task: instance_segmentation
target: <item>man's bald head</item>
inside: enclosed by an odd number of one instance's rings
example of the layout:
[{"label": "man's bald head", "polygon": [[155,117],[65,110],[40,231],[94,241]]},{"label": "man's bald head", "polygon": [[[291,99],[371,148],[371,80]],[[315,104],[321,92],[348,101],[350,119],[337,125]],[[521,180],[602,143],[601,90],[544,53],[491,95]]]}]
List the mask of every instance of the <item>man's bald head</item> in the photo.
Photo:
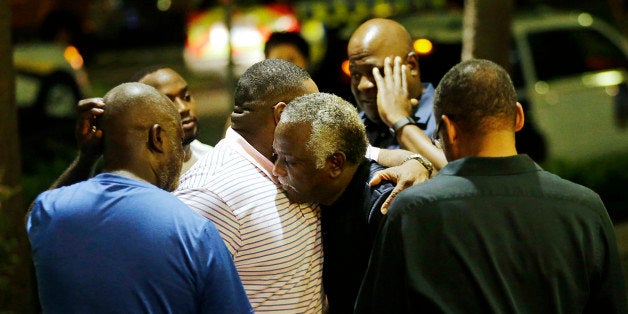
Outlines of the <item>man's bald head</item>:
[{"label": "man's bald head", "polygon": [[379,18],[375,18],[367,21],[360,25],[353,33],[349,41],[349,48],[361,49],[370,54],[384,50],[385,54],[392,55],[404,56],[413,51],[413,44],[411,36],[405,28],[397,22],[389,19]]},{"label": "man's bald head", "polygon": [[154,87],[142,83],[132,82],[130,83],[124,83],[117,86],[110,90],[104,97],[104,101],[107,105],[107,115],[111,117],[119,114],[125,116],[129,113],[136,112],[143,110],[150,109],[151,104],[157,106],[156,110],[148,110],[148,114],[142,116],[148,118],[151,116],[160,116],[164,113],[168,114],[172,112],[176,112],[176,108],[169,102],[167,97],[157,91]]},{"label": "man's bald head", "polygon": [[139,83],[125,83],[115,87],[106,94],[103,101],[106,105],[106,109],[101,121],[101,129],[108,134],[111,140],[111,135],[116,135],[126,141],[133,141],[132,134],[124,135],[135,130],[143,130],[150,127],[155,123],[165,124],[171,121],[176,122],[178,114],[172,102],[154,88],[145,84]]},{"label": "man's bald head", "polygon": [[125,170],[166,190],[171,190],[175,187],[181,166],[182,158],[182,131],[179,113],[173,103],[165,96],[152,87],[141,83],[125,83],[115,87],[104,96],[105,109],[100,121],[100,127],[103,132],[103,145],[104,171]]},{"label": "man's bald head", "polygon": [[372,72],[374,68],[379,68],[382,74],[385,58],[390,57],[392,61],[396,56],[401,58],[402,64],[406,64],[406,73],[409,98],[419,99],[423,89],[421,84],[418,57],[414,51],[412,38],[406,29],[396,21],[380,18],[376,18],[367,21],[360,25],[352,35],[349,41],[347,50],[349,59],[351,76],[351,89],[358,106],[366,115],[368,119],[376,123],[382,123],[377,107],[377,87]]}]

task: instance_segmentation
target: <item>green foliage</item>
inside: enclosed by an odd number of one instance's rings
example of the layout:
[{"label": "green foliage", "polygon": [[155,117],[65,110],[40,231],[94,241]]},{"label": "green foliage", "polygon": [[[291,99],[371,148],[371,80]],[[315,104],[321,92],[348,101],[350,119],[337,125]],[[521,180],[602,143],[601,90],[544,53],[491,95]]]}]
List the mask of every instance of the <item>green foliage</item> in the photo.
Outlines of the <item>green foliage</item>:
[{"label": "green foliage", "polygon": [[[9,189],[5,188],[0,198],[0,313],[14,313],[13,311],[22,306],[29,308],[28,303],[30,287],[29,274],[26,272],[31,262],[26,253],[25,242],[25,231],[23,221],[18,208],[21,203],[20,186]],[[17,288],[16,283],[24,283]]]},{"label": "green foliage", "polygon": [[49,187],[70,164],[77,154],[77,150],[74,146],[67,143],[61,143],[57,142],[53,150],[54,152],[51,157],[45,158],[41,156],[36,156],[24,157],[24,161],[28,163],[24,168],[22,179],[22,184],[24,192],[24,198],[26,206],[29,206],[38,194],[48,189]]}]

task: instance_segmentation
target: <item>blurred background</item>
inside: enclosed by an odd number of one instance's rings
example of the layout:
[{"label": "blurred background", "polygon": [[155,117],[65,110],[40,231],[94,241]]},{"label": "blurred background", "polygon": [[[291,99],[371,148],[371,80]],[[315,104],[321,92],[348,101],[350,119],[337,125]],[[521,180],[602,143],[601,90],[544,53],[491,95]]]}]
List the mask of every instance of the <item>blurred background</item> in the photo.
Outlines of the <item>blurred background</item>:
[{"label": "blurred background", "polygon": [[[166,65],[178,71],[188,82],[198,105],[201,122],[200,140],[212,145],[220,139],[227,116],[231,109],[232,89],[239,75],[250,65],[264,58],[263,51],[265,41],[272,31],[299,31],[311,46],[311,64],[309,70],[322,91],[332,92],[352,101],[346,57],[346,43],[352,31],[364,20],[373,17],[386,17],[399,20],[408,28],[417,41],[422,80],[436,85],[443,74],[460,59],[463,1],[429,0],[369,0],[299,1],[105,0],[74,1],[52,0],[10,0],[11,24],[16,74],[16,100],[19,110],[25,196],[27,202],[50,184],[74,156],[74,139],[72,135],[75,103],[81,98],[102,96],[115,85],[130,80],[135,72],[149,65]],[[588,34],[572,40],[565,39],[578,31],[572,28],[559,32],[565,25],[548,25],[546,32],[523,44],[539,48],[530,52],[535,58],[538,80],[524,83],[525,55],[514,43],[510,58],[511,74],[520,94],[520,100],[533,102],[524,84],[543,89],[545,82],[572,74],[604,70],[627,67],[624,43],[604,43]],[[547,124],[533,128],[526,152],[553,169],[584,183],[604,194],[626,187],[598,187],[600,178],[584,178],[568,164],[575,161],[580,163],[582,155],[597,155],[608,150],[597,142],[608,141],[607,147],[616,146],[618,141],[628,143],[628,134],[625,130],[613,136],[601,136],[590,132],[606,124],[595,125],[588,115],[599,115],[599,111],[573,110],[573,106],[544,113],[528,113],[529,121]],[[594,1],[529,0],[515,2],[513,25],[538,24],[540,20],[558,20],[564,12],[580,19],[601,20],[626,36],[627,3],[621,0]],[[543,117],[564,119],[559,110],[574,112],[582,121],[572,123],[577,138],[566,132],[554,132],[558,124]],[[577,40],[590,44],[586,49],[594,51],[578,60]],[[625,126],[628,109],[618,106],[616,119]],[[583,151],[583,137],[591,134],[592,148]],[[569,145],[561,149],[564,142],[580,142],[577,152]],[[612,208],[613,216],[625,214]],[[548,161],[547,154],[560,157]],[[557,64],[561,59],[565,65]]]},{"label": "blurred background", "polygon": [[[7,0],[0,9],[8,7],[13,60],[15,101],[21,168],[20,184],[24,211],[37,194],[46,189],[76,156],[76,147],[73,135],[76,102],[82,98],[101,97],[111,88],[130,79],[138,70],[151,65],[165,65],[179,72],[188,82],[199,111],[200,141],[213,145],[221,138],[227,117],[231,110],[234,85],[239,75],[250,65],[263,59],[264,43],[272,31],[299,31],[311,46],[311,64],[308,70],[322,91],[335,93],[353,102],[349,84],[346,44],[351,32],[364,20],[375,17],[394,18],[406,26],[415,40],[415,50],[419,53],[422,80],[436,85],[444,73],[460,59],[462,44],[462,16],[466,1],[428,0],[333,0],[329,1],[177,0]],[[615,224],[619,227],[628,217],[628,93],[628,44],[628,0],[516,0],[514,4],[512,23],[513,43],[508,58],[511,74],[521,100],[527,108],[526,129],[519,141],[522,149],[546,168],[593,189],[601,195]],[[9,289],[9,276],[23,260],[13,253],[20,244],[0,232],[0,261],[7,261],[0,274],[0,290]],[[6,227],[10,220],[0,217],[0,226]],[[6,307],[0,302],[0,313]]]}]

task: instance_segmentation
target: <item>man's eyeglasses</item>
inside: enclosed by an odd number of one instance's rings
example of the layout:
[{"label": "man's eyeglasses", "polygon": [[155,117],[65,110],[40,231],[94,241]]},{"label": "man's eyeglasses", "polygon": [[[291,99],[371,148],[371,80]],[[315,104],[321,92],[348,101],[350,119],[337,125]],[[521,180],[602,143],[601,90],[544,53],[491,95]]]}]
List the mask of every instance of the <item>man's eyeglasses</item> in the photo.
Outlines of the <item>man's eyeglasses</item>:
[{"label": "man's eyeglasses", "polygon": [[432,134],[432,138],[431,138],[433,145],[435,145],[438,149],[442,149],[442,139],[440,136],[440,131],[443,121],[442,116],[441,118]]}]

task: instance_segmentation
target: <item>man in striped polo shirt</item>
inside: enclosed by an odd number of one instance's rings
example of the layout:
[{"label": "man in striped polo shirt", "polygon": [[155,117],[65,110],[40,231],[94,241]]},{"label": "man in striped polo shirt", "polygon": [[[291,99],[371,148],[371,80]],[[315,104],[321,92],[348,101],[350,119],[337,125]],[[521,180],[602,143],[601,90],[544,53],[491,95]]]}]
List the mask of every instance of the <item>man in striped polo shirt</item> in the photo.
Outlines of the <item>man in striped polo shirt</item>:
[{"label": "man in striped polo shirt", "polygon": [[287,61],[276,59],[268,59],[251,66],[240,78],[236,87],[234,109],[231,115],[231,126],[226,132],[225,138],[217,143],[213,151],[203,157],[181,178],[179,188],[175,193],[183,202],[215,223],[233,257],[248,296],[255,312],[308,313],[321,313],[323,301],[321,284],[323,255],[318,206],[291,203],[272,175],[273,159],[272,143],[274,131],[280,112],[277,105],[302,95],[317,92],[318,88],[306,71]]}]

